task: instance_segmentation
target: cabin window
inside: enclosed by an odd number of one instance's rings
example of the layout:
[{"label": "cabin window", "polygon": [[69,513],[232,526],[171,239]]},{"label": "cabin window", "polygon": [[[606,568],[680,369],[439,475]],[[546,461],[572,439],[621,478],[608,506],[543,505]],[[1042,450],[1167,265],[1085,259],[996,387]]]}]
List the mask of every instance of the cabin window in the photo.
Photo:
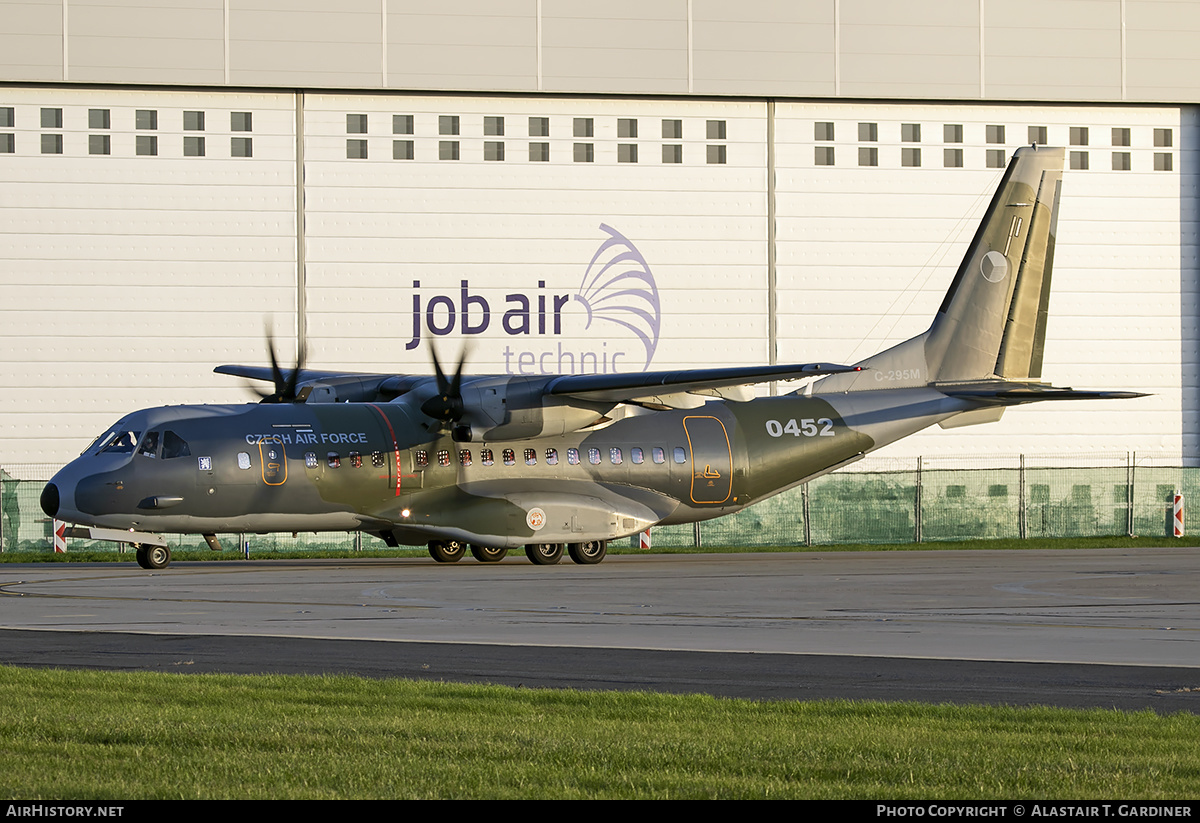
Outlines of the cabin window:
[{"label": "cabin window", "polygon": [[588,459],[591,464],[599,464],[601,461],[601,456],[599,448],[588,448]]},{"label": "cabin window", "polygon": [[156,458],[160,433],[156,431],[147,433],[137,453],[150,458]]},{"label": "cabin window", "polygon": [[362,454],[356,451],[351,451],[348,456],[350,460],[352,467],[357,469],[362,468],[363,464]]},{"label": "cabin window", "polygon": [[640,464],[644,462],[644,453],[642,448],[638,447],[633,447],[631,450],[631,459],[634,464]]},{"label": "cabin window", "polygon": [[327,455],[327,462],[329,467],[335,469],[340,468],[341,462],[339,453],[335,452],[329,452]]},{"label": "cabin window", "polygon": [[442,467],[448,467],[450,464],[450,451],[445,449],[437,451],[437,457],[438,465]]},{"label": "cabin window", "polygon": [[376,468],[382,468],[385,464],[385,459],[381,451],[373,451],[371,455],[372,466]]},{"label": "cabin window", "polygon": [[237,462],[239,469],[246,470],[251,469],[251,461],[249,453],[243,452],[239,452],[237,456]]},{"label": "cabin window", "polygon": [[307,452],[304,456],[305,464],[306,468],[313,469],[317,468],[320,463],[316,454],[312,452]]},{"label": "cabin window", "polygon": [[515,465],[515,452],[511,449],[504,449],[502,452],[502,459],[505,466],[511,466]]},{"label": "cabin window", "polygon": [[415,451],[415,465],[420,468],[428,467],[429,463],[429,459],[428,452],[424,449]]},{"label": "cabin window", "polygon": [[164,432],[161,455],[163,459],[169,459],[191,455],[190,449],[186,440],[185,440],[172,431],[168,430]]},{"label": "cabin window", "polygon": [[536,450],[532,448],[528,448],[524,450],[524,460],[526,465],[533,466],[537,464]]},{"label": "cabin window", "polygon": [[665,453],[663,448],[659,447],[653,447],[652,452],[652,459],[655,464],[661,464],[665,462]]},{"label": "cabin window", "polygon": [[569,448],[567,453],[568,463],[571,465],[578,465],[580,462],[579,452],[577,448]]},{"label": "cabin window", "polygon": [[472,454],[470,450],[463,449],[465,450],[460,450],[459,457],[461,466],[468,467],[472,465]]},{"label": "cabin window", "polygon": [[494,457],[492,449],[481,449],[481,463],[485,466],[490,466],[494,464]]},{"label": "cabin window", "polygon": [[686,462],[686,450],[682,447],[674,447],[673,454],[674,462],[678,464],[682,464]]},{"label": "cabin window", "polygon": [[620,448],[614,447],[610,449],[610,461],[615,465],[623,463],[623,454]]},{"label": "cabin window", "polygon": [[141,432],[125,430],[126,431],[115,431],[105,438],[101,451],[107,453],[113,453],[128,454],[132,453],[141,435]]},{"label": "cabin window", "polygon": [[545,458],[548,465],[558,465],[558,454],[557,449],[551,448],[547,448],[545,454]]}]

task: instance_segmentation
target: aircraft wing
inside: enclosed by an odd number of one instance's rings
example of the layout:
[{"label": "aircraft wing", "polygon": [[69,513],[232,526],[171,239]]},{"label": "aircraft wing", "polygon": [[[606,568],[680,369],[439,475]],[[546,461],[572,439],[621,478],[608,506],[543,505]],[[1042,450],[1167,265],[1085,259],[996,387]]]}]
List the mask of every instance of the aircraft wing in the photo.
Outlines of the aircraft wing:
[{"label": "aircraft wing", "polygon": [[558,376],[547,383],[544,393],[550,396],[567,396],[590,401],[617,403],[661,396],[688,393],[710,393],[725,388],[775,381],[786,381],[846,372],[860,371],[861,367],[822,363],[766,366],[713,368],[669,371],[571,375]]}]

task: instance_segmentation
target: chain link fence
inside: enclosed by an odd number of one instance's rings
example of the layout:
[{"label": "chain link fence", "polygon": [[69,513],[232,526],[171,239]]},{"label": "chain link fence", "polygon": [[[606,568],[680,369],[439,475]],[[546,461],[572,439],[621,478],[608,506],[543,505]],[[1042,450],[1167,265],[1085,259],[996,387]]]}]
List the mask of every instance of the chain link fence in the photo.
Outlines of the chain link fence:
[{"label": "chain link fence", "polygon": [[[1043,538],[1088,536],[1171,535],[1173,496],[1180,491],[1186,501],[1200,503],[1200,468],[1179,466],[1179,457],[1117,454],[1087,456],[1088,465],[1071,465],[1083,460],[1058,456],[975,457],[970,459],[868,458],[848,469],[813,480],[733,515],[696,524],[655,527],[652,542],[658,547],[713,546],[788,546],[875,543],[880,544],[1006,538]],[[52,552],[52,524],[40,509],[40,492],[57,467],[45,465],[0,466],[0,548],[4,552]],[[248,548],[251,552],[382,549],[383,543],[367,535],[340,533],[279,533],[220,536],[226,549]],[[173,550],[208,549],[200,535],[166,535]],[[69,539],[69,550],[120,551],[124,548],[106,542]],[[636,536],[612,545],[638,546]]]}]

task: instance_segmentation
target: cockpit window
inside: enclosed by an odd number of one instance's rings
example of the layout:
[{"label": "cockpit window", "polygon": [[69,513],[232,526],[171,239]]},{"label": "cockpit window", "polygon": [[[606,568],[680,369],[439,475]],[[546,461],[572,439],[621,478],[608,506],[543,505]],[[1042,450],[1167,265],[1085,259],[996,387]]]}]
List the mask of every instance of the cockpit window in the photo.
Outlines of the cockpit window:
[{"label": "cockpit window", "polygon": [[164,432],[162,451],[162,459],[168,459],[191,455],[190,449],[188,443],[182,438],[172,431],[168,430]]},{"label": "cockpit window", "polygon": [[100,452],[106,453],[132,454],[141,435],[141,431],[121,430],[113,430],[102,438]]},{"label": "cockpit window", "polygon": [[160,433],[157,431],[153,431],[146,434],[138,450],[138,454],[144,456],[151,458],[157,457],[157,453]]}]

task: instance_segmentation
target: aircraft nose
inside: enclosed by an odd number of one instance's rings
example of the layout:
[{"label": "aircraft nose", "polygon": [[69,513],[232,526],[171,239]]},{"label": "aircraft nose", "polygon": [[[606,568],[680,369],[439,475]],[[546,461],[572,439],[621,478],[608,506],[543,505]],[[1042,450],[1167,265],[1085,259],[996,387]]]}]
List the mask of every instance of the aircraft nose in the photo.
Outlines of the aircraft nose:
[{"label": "aircraft nose", "polygon": [[53,518],[57,516],[60,505],[60,496],[58,487],[53,481],[46,485],[41,494],[40,499],[40,504],[42,509],[49,517]]}]

